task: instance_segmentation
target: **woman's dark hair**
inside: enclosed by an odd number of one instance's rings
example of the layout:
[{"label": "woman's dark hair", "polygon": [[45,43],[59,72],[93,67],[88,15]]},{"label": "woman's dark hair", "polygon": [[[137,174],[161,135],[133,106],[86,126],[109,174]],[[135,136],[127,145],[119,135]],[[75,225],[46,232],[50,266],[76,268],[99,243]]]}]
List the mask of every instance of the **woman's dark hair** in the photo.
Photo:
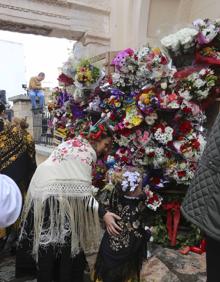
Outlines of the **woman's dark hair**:
[{"label": "woman's dark hair", "polygon": [[21,119],[20,124],[21,129],[25,130],[28,129],[29,125],[26,120],[27,119]]},{"label": "woman's dark hair", "polygon": [[5,111],[6,107],[5,108],[4,102],[3,104],[0,100],[0,114],[1,114]]}]

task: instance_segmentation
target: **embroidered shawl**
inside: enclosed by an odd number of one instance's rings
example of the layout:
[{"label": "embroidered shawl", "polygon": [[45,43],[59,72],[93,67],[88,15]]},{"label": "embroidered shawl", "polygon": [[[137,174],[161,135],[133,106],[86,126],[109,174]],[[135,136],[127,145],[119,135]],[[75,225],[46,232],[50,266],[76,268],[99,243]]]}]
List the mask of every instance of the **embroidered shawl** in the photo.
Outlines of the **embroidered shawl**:
[{"label": "embroidered shawl", "polygon": [[[98,214],[98,204],[92,194],[93,190],[92,181],[92,166],[96,161],[96,153],[87,140],[80,137],[75,138],[63,143],[56,148],[48,159],[38,167],[31,181],[22,217],[22,223],[20,239],[25,235],[25,224],[28,214],[33,210],[34,224],[33,254],[37,260],[38,254],[39,246],[44,247],[51,245],[61,245],[65,243],[67,237],[71,239],[71,252],[74,257],[82,248],[86,252],[95,252],[98,247],[100,234],[100,230]],[[45,213],[48,208],[50,216],[45,226]]]}]

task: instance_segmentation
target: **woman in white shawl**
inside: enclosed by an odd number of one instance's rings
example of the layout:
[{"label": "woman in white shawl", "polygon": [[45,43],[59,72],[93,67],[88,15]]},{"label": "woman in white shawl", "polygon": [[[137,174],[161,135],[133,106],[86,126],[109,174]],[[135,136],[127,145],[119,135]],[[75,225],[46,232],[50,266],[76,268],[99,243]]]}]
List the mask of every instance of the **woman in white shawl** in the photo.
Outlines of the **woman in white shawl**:
[{"label": "woman in white shawl", "polygon": [[[93,188],[92,183],[92,168],[96,161],[97,155],[99,156],[108,151],[111,144],[112,134],[104,123],[93,127],[88,133],[65,142],[58,146],[47,160],[38,167],[31,181],[25,205],[23,210],[20,240],[20,247],[24,241],[28,240],[32,247],[32,253],[37,263],[38,273],[38,282],[60,281],[65,282],[75,281],[79,282],[83,281],[83,273],[85,266],[85,259],[84,252],[93,252],[97,250],[99,245],[100,229],[97,203],[93,197],[92,192]],[[109,215],[109,222],[115,223],[114,219],[114,215]]]}]

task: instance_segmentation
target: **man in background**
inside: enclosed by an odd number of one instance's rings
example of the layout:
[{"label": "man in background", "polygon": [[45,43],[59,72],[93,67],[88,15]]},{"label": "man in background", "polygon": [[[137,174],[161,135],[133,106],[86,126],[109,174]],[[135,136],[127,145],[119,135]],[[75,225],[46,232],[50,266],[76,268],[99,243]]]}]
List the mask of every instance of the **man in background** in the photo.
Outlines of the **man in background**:
[{"label": "man in background", "polygon": [[41,83],[44,79],[45,78],[45,74],[42,72],[41,72],[37,75],[39,76],[33,77],[31,78],[29,84],[29,94],[32,104],[32,108],[35,113],[37,109],[36,97],[40,98],[39,99],[39,110],[42,112],[44,105],[44,94]]}]

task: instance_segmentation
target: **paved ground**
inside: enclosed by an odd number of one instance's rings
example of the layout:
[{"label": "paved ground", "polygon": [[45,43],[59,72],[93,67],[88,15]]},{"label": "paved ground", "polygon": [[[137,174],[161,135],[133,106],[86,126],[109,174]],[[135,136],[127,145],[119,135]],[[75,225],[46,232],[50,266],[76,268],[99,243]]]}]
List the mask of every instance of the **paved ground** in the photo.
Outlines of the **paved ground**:
[{"label": "paved ground", "polygon": [[[181,254],[174,250],[158,247],[154,251],[153,255],[151,259],[144,263],[141,275],[141,282],[182,282],[180,281],[189,282],[206,282],[205,267],[205,255],[190,254],[185,256]],[[14,257],[7,257],[0,260],[0,282],[36,282],[36,280],[32,278],[18,279],[14,279],[14,267],[15,261]],[[92,265],[94,261],[94,256],[89,258],[89,263]],[[85,282],[89,282],[87,275],[87,279],[85,276]]]}]

